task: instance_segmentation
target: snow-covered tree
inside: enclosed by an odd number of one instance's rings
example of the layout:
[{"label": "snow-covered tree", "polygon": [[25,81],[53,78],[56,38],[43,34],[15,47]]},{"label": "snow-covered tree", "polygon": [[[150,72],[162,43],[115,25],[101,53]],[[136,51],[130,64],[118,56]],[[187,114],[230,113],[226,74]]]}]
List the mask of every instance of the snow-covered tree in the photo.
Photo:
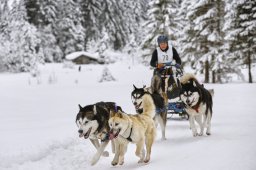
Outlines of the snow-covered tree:
[{"label": "snow-covered tree", "polygon": [[103,70],[101,77],[99,81],[99,82],[112,81],[116,81],[116,80],[112,75],[110,71],[106,66]]},{"label": "snow-covered tree", "polygon": [[[209,78],[210,70],[212,71],[212,82],[215,82],[215,73],[219,71],[220,67],[220,61],[218,65],[214,65],[215,62],[218,61],[221,54],[221,47],[223,44],[223,31],[222,33],[223,20],[222,22],[224,7],[222,0],[198,0],[196,1],[192,1],[188,4],[187,8],[188,12],[187,13],[188,25],[184,29],[184,35],[183,40],[185,40],[185,44],[183,48],[183,53],[186,58],[190,58],[193,63],[193,67],[200,71],[205,73],[205,82],[210,82]],[[202,62],[203,64],[204,67],[202,67]]]},{"label": "snow-covered tree", "polygon": [[59,11],[54,30],[54,34],[56,35],[57,42],[59,46],[65,55],[75,51],[83,51],[84,49],[84,39],[85,33],[84,35],[85,30],[82,26],[81,20],[81,12],[80,7],[77,1],[71,0],[62,0],[64,1],[59,1],[58,11]]},{"label": "snow-covered tree", "polygon": [[4,52],[5,52],[4,45],[6,35],[7,37],[7,33],[6,33],[4,28],[5,28],[7,24],[8,23],[7,18],[9,11],[8,5],[7,3],[8,1],[6,0],[4,1],[0,1],[0,72],[3,71],[5,71],[6,67],[5,66],[4,59],[5,57]]},{"label": "snow-covered tree", "polygon": [[122,0],[118,1],[112,0],[97,0],[99,1],[92,0],[86,1],[80,0],[80,4],[83,16],[82,24],[85,29],[85,37],[86,49],[90,48],[88,45],[92,43],[90,41],[102,44],[108,48],[119,50],[128,44],[129,44],[131,39],[135,39],[136,43],[141,38],[133,35],[141,35],[137,28],[140,27],[140,21],[143,20],[142,14],[146,11],[141,9],[147,0],[139,1],[130,1]]},{"label": "snow-covered tree", "polygon": [[37,30],[34,26],[30,25],[27,21],[27,17],[25,8],[23,0],[18,1],[20,2],[14,1],[12,7],[8,14],[7,19],[8,23],[3,27],[3,32],[2,37],[4,41],[3,46],[4,51],[2,51],[2,55],[4,56],[3,61],[5,65],[8,69],[10,71],[18,72],[23,71],[30,71],[36,68],[38,63],[42,61],[42,57],[38,49],[38,45],[40,42],[37,35]]},{"label": "snow-covered tree", "polygon": [[157,37],[161,34],[165,34],[166,35],[172,40],[174,45],[176,45],[175,39],[176,40],[177,38],[178,26],[176,21],[179,5],[178,1],[174,0],[152,0],[149,4],[148,16],[148,20],[147,20],[144,25],[145,31],[144,29],[145,35],[143,42],[142,49],[146,50],[145,52],[145,56],[149,55],[156,46],[156,41]]},{"label": "snow-covered tree", "polygon": [[58,62],[62,61],[63,57],[63,53],[57,41],[56,34],[57,31],[55,31],[57,18],[60,11],[58,9],[59,5],[59,1],[57,0],[54,1],[50,0],[40,0],[39,9],[40,10],[41,22],[37,25],[40,36],[39,36],[41,41],[40,45],[40,49],[42,52],[44,56],[45,61],[48,62]]},{"label": "snow-covered tree", "polygon": [[27,15],[28,22],[34,25],[34,26],[38,26],[42,24],[43,16],[40,10],[40,2],[41,4],[40,0],[24,0],[25,4],[26,11]]},{"label": "snow-covered tree", "polygon": [[229,60],[233,65],[233,67],[239,69],[241,65],[248,65],[248,75],[249,79],[248,82],[251,83],[253,82],[251,72],[251,67],[252,61],[256,59],[256,6],[256,2],[252,0],[242,0],[236,1],[226,0],[226,16],[225,14],[226,23],[224,29],[227,33],[225,37],[227,41],[226,48]]},{"label": "snow-covered tree", "polygon": [[53,31],[51,26],[49,23],[49,25],[44,27],[40,29],[39,27],[38,31],[39,30],[38,36],[39,35],[40,40],[40,44],[39,49],[43,56],[44,61],[47,62],[60,62],[62,61],[63,53],[57,43],[57,41],[55,35],[53,35]]}]

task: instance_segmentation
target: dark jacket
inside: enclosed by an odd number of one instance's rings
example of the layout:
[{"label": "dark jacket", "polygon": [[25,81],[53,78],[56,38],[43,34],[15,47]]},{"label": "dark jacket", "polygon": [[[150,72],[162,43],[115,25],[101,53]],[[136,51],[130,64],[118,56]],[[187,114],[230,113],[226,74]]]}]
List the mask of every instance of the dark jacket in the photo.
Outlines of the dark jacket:
[{"label": "dark jacket", "polygon": [[[156,67],[158,63],[158,60],[157,49],[155,49],[152,55],[151,62],[150,60],[150,64],[152,67]],[[177,64],[181,65],[181,60],[175,48],[173,46],[172,48],[173,54],[173,58],[176,62]],[[166,50],[163,51],[167,51],[169,47],[168,46]]]}]

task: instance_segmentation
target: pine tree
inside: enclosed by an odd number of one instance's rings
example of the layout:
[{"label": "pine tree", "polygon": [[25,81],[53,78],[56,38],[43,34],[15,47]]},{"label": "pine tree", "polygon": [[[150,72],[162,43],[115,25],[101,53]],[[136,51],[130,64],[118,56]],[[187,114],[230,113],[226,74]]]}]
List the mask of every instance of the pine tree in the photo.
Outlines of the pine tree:
[{"label": "pine tree", "polygon": [[89,43],[89,41],[96,40],[100,39],[101,35],[101,33],[103,30],[102,26],[101,28],[98,19],[102,10],[102,1],[87,0],[89,1],[80,0],[79,3],[81,7],[81,15],[82,13],[81,23],[84,29],[85,29],[84,43],[84,47],[87,51],[88,50],[87,43]]},{"label": "pine tree", "polygon": [[99,81],[100,82],[112,81],[116,81],[116,80],[112,75],[110,71],[106,66],[103,70],[101,77]]},{"label": "pine tree", "polygon": [[[82,25],[85,29],[85,48],[88,49],[90,48],[91,41],[93,41],[93,44],[104,44],[107,48],[111,48],[117,50],[119,50],[126,46],[131,40],[138,36],[132,36],[136,33],[138,35],[138,29],[141,18],[141,13],[144,10],[140,10],[145,0],[141,1],[130,1],[122,0],[118,1],[112,0],[100,0],[96,1],[92,0],[85,1],[79,0],[83,16]],[[133,41],[136,41],[136,43],[139,38]]]},{"label": "pine tree", "polygon": [[81,12],[79,4],[76,1],[72,0],[62,0],[64,1],[59,1],[59,9],[57,9],[61,12],[59,13],[57,19],[56,24],[54,27],[54,29],[58,45],[65,55],[75,51],[83,51],[84,49],[84,29],[81,24]]},{"label": "pine tree", "polygon": [[194,66],[195,57],[196,49],[193,45],[192,37],[193,38],[195,34],[195,31],[193,31],[193,28],[195,24],[189,19],[187,15],[190,9],[192,2],[191,0],[183,0],[181,4],[181,7],[178,13],[178,17],[181,25],[179,35],[179,46],[181,53],[183,64],[187,64],[187,63],[191,65],[191,67],[195,69]]},{"label": "pine tree", "polygon": [[24,0],[25,2],[25,6],[28,19],[28,22],[34,25],[34,26],[38,26],[42,24],[42,20],[43,16],[41,13],[40,8],[40,2],[41,4],[40,0]]},{"label": "pine tree", "polygon": [[228,41],[226,46],[229,54],[229,61],[233,62],[233,67],[239,69],[239,66],[244,64],[248,66],[248,78],[249,78],[248,82],[251,83],[253,82],[251,72],[251,67],[252,61],[256,59],[256,54],[255,56],[256,48],[256,30],[256,2],[251,0],[245,1],[247,0],[242,0],[238,1],[227,1],[226,6],[227,4],[225,19],[226,17],[227,22],[224,28],[224,30],[228,32],[224,38]]},{"label": "pine tree", "polygon": [[173,44],[176,44],[177,34],[178,30],[178,26],[176,21],[177,11],[179,7],[179,3],[177,1],[173,0],[154,0],[150,2],[148,13],[149,18],[147,22],[145,23],[144,27],[148,29],[145,30],[145,36],[142,47],[143,50],[149,50],[148,52],[146,51],[145,55],[149,55],[148,53],[149,51],[151,55],[152,50],[156,47],[156,40],[159,35],[164,34],[168,36],[172,41]]},{"label": "pine tree", "polygon": [[109,39],[109,43],[114,50],[117,50],[125,46],[127,42],[128,33],[128,29],[125,24],[126,21],[124,19],[124,12],[122,9],[122,1],[108,0],[104,1],[103,0],[102,12],[99,18],[100,27],[105,28],[105,30],[108,35]]},{"label": "pine tree", "polygon": [[[183,49],[184,55],[188,58],[192,56],[193,67],[198,71],[206,73],[205,76],[205,81],[206,83],[210,82],[209,75],[211,69],[212,77],[212,82],[215,82],[215,72],[221,72],[218,70],[222,67],[219,65],[213,65],[218,59],[219,61],[220,51],[223,41],[222,22],[224,6],[222,0],[198,0],[196,1],[191,1],[187,8],[189,12],[187,13],[187,17],[189,25],[185,29],[185,34],[183,38],[190,43],[185,45]],[[204,63],[204,69],[206,70],[202,70],[202,63]]]},{"label": "pine tree", "polygon": [[8,14],[9,10],[7,2],[9,1],[6,0],[2,2],[1,0],[0,5],[0,72],[5,71],[6,67],[5,69],[4,56],[5,58],[4,54],[5,48],[4,50],[5,39],[7,35],[5,31],[4,33],[4,28],[5,28],[8,22],[7,19]]},{"label": "pine tree", "polygon": [[23,0],[18,1],[20,2],[14,1],[11,9],[8,14],[7,19],[8,23],[3,29],[4,34],[3,35],[5,43],[3,45],[4,50],[3,52],[4,58],[4,62],[9,71],[19,72],[26,71],[30,71],[36,68],[38,63],[42,61],[41,55],[38,49],[38,45],[40,41],[37,36],[37,30],[34,26],[30,25],[27,21],[27,17],[25,8]]}]

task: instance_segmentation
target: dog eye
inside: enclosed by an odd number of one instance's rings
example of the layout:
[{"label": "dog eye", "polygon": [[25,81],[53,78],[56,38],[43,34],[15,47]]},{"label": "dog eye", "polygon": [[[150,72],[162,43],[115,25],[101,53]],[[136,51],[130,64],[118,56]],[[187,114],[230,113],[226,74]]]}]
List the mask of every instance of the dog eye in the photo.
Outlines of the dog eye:
[{"label": "dog eye", "polygon": [[87,124],[88,122],[89,121],[85,121],[84,124]]},{"label": "dog eye", "polygon": [[120,123],[115,123],[115,126],[118,126],[119,124]]}]

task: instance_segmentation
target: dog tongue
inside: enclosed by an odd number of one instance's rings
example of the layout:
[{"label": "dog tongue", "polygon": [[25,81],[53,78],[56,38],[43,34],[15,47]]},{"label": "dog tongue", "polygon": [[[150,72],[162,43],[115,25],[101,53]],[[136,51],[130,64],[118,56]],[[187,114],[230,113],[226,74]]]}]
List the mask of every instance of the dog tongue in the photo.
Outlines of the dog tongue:
[{"label": "dog tongue", "polygon": [[109,139],[111,140],[115,138],[115,135],[112,133],[109,134]]}]

